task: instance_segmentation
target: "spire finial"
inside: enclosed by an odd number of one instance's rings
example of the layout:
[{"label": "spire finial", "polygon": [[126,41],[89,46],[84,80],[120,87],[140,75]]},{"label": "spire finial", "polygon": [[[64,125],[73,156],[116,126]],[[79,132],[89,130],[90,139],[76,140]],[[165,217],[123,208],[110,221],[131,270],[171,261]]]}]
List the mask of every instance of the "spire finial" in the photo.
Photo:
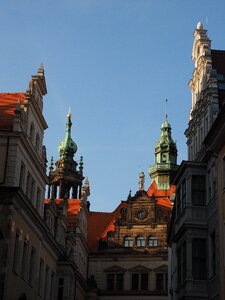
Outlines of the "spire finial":
[{"label": "spire finial", "polygon": [[168,116],[167,111],[167,107],[168,99],[165,99],[165,118],[167,122]]},{"label": "spire finial", "polygon": [[44,74],[44,68],[43,64],[41,64],[38,70],[38,74],[39,76],[43,76]]},{"label": "spire finial", "polygon": [[72,114],[71,116],[71,107],[69,107],[69,110],[67,116],[69,118],[71,118]]}]

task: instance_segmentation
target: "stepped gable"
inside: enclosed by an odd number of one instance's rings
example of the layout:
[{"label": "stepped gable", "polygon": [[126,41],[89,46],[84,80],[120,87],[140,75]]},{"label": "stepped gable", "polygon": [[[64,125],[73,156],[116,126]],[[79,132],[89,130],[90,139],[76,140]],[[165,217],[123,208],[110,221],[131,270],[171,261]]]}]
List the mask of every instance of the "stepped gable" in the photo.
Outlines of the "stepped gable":
[{"label": "stepped gable", "polygon": [[0,93],[0,130],[3,131],[12,131],[13,119],[15,115],[15,111],[18,101],[23,105],[25,100],[25,93],[19,92],[21,93]]}]

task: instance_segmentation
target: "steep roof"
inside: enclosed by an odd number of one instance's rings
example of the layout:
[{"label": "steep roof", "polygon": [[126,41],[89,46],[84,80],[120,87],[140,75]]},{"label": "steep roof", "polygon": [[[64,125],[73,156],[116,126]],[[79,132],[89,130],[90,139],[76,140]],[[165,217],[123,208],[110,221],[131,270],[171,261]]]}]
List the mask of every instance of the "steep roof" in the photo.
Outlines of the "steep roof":
[{"label": "steep roof", "polygon": [[[68,228],[70,229],[74,229],[75,227],[76,219],[80,209],[81,200],[80,199],[76,199],[70,198],[72,199],[68,199],[67,219],[68,224]],[[55,201],[56,205],[58,205],[64,200],[62,199],[56,199]],[[45,199],[44,202],[46,204],[50,202],[50,199]]]},{"label": "steep roof", "polygon": [[[105,238],[109,231],[114,231],[115,227],[114,224],[117,218],[119,217],[121,208],[126,207],[128,202],[122,201],[116,209],[112,212],[90,212],[88,220],[88,245],[91,252],[96,253],[98,250],[99,240]],[[171,209],[172,205],[170,201],[170,197],[175,194],[175,187],[176,186],[172,185],[169,190],[158,190],[157,185],[154,180],[147,191],[148,196],[154,196],[157,202],[157,206],[158,205]]]},{"label": "steep roof", "polygon": [[15,113],[16,106],[19,99],[21,104],[24,104],[25,97],[25,93],[0,93],[0,131],[10,131],[12,130],[13,120]]},{"label": "steep roof", "polygon": [[172,205],[170,199],[171,196],[174,195],[176,187],[174,186],[176,185],[172,185],[171,184],[170,189],[166,190],[159,190],[157,187],[157,183],[156,185],[155,179],[151,184],[147,191],[148,196],[150,196],[150,197],[154,195],[157,201],[157,204],[163,206],[170,208],[172,207]]},{"label": "steep roof", "polygon": [[90,214],[88,220],[88,245],[91,252],[95,252],[98,250],[98,246],[100,238],[104,238],[106,235],[108,231],[113,231],[114,229],[114,223],[119,216],[121,208],[125,207],[127,205],[125,201],[122,201],[116,209],[112,212],[90,212]]}]

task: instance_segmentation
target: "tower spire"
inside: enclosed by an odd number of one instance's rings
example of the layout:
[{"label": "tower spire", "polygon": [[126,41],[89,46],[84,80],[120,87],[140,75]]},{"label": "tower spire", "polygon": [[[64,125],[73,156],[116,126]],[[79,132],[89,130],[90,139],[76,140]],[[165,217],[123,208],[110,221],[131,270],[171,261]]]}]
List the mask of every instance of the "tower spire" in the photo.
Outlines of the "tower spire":
[{"label": "tower spire", "polygon": [[53,161],[51,160],[49,179],[50,183],[51,197],[53,199],[58,199],[56,198],[65,199],[70,198],[74,199],[81,198],[83,175],[83,159],[82,157],[79,166],[79,170],[77,170],[78,163],[74,159],[74,155],[77,150],[77,145],[73,140],[71,136],[71,131],[72,123],[71,118],[72,116],[70,108],[67,116],[66,129],[66,133],[64,138],[58,147],[60,158],[56,163],[56,168],[57,169],[53,170]]},{"label": "tower spire", "polygon": [[[152,179],[156,181],[158,189],[162,189],[166,190],[170,188],[170,184],[173,176],[177,168],[177,149],[176,144],[173,140],[171,134],[171,126],[169,122],[168,123],[168,118],[166,108],[165,111],[165,120],[161,126],[161,134],[159,139],[155,147],[155,164],[149,167],[149,174]],[[165,109],[168,100],[166,98]]]},{"label": "tower spire", "polygon": [[77,146],[76,144],[71,137],[71,126],[72,128],[71,113],[69,108],[69,111],[67,115],[66,129],[66,133],[65,137],[61,143],[59,144],[58,149],[60,156],[61,159],[64,160],[72,160],[74,155],[77,151]]}]

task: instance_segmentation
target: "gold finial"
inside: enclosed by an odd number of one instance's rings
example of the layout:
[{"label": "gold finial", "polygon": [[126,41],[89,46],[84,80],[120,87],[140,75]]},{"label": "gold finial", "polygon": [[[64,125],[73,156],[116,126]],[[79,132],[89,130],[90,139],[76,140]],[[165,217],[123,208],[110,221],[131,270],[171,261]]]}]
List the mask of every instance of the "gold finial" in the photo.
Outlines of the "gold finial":
[{"label": "gold finial", "polygon": [[68,118],[71,118],[71,108],[69,106],[69,111],[67,115]]}]

